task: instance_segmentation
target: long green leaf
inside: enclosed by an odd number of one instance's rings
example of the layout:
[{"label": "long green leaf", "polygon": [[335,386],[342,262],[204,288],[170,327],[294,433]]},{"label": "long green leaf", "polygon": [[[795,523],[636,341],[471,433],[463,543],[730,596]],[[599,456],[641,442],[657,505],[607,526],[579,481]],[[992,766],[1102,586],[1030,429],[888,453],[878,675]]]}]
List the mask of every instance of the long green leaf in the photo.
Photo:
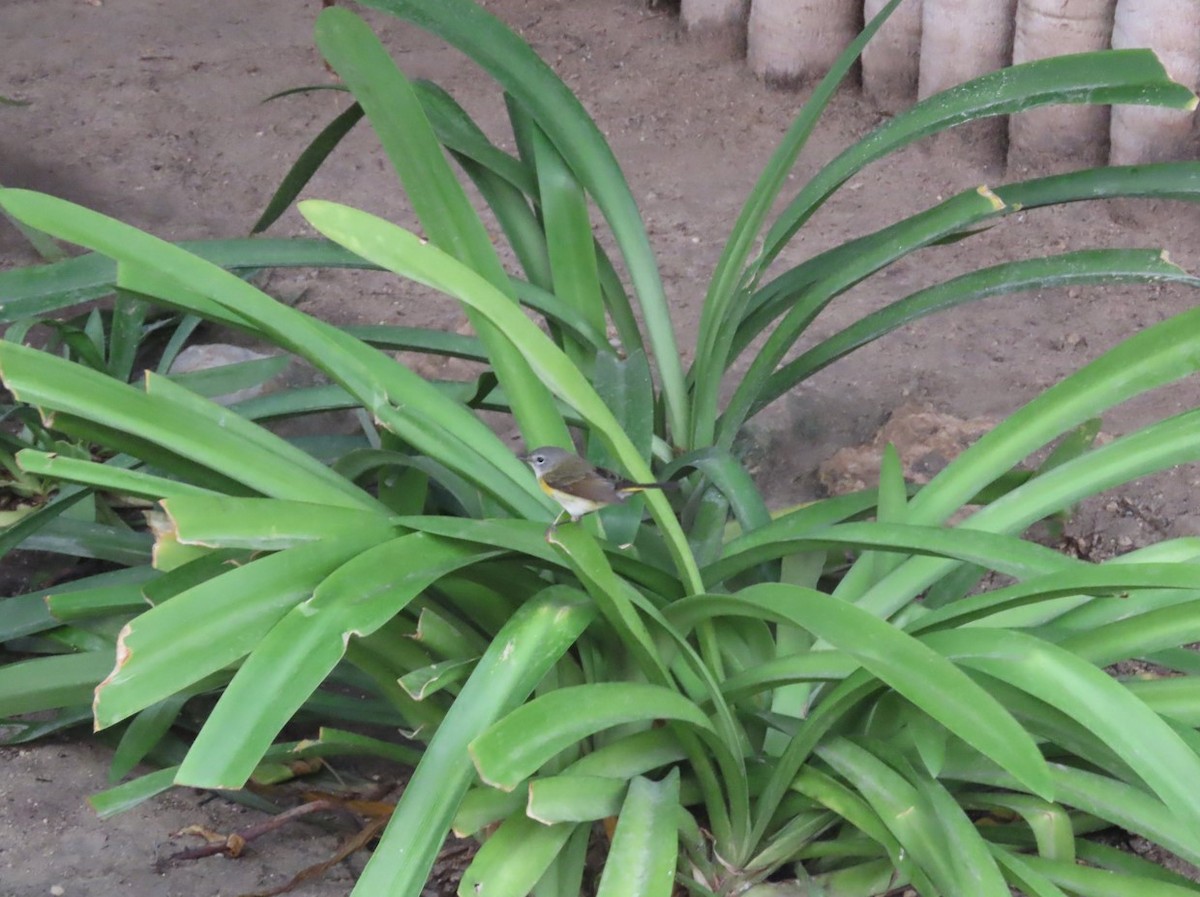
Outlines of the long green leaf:
[{"label": "long green leaf", "polygon": [[532,50],[499,20],[469,0],[369,0],[363,4],[409,20],[458,47],[495,78],[531,115],[559,151],[600,208],[620,247],[640,302],[662,386],[670,428],[676,442],[683,445],[689,432],[683,372],[669,310],[651,246],[631,192],[604,137],[572,92]]},{"label": "long green leaf", "polygon": [[529,782],[528,799],[525,811],[530,818],[547,825],[566,821],[588,822],[617,816],[627,790],[628,782],[622,779],[599,776],[560,775],[537,778]]},{"label": "long green leaf", "polygon": [[520,814],[514,814],[505,819],[483,844],[463,874],[457,892],[460,897],[471,897],[483,893],[504,897],[528,897],[578,826],[570,823],[546,825]]},{"label": "long green leaf", "polygon": [[325,466],[266,431],[240,418],[237,414],[190,393],[153,374],[147,373],[147,385],[153,392],[143,392],[90,369],[23,346],[0,342],[0,374],[14,395],[35,406],[99,421],[105,425],[122,429],[270,495],[316,498],[340,506],[370,508],[376,503],[356,487],[331,473]]},{"label": "long green leaf", "polygon": [[1089,250],[1042,258],[1005,263],[976,271],[917,292],[865,317],[780,367],[765,383],[763,400],[778,397],[798,383],[835,361],[908,323],[943,310],[999,294],[1082,284],[1134,282],[1179,282],[1192,286],[1200,286],[1200,281],[1166,260],[1165,253],[1153,250]]},{"label": "long green leaf", "polygon": [[50,520],[22,541],[22,547],[27,550],[52,552],[77,558],[96,558],[127,566],[146,564],[151,560],[152,539],[148,533],[131,530],[123,524],[108,525],[62,516]]},{"label": "long green leaf", "polygon": [[[455,158],[476,187],[495,216],[522,268],[531,287],[540,290],[550,290],[552,285],[546,235],[537,216],[522,192],[500,176],[469,159],[456,155]],[[517,285],[518,295],[525,301],[521,288]],[[562,303],[555,302],[556,307],[561,309]]]},{"label": "long green leaf", "polygon": [[1049,858],[1073,861],[1076,857],[1074,833],[1070,817],[1063,806],[1028,795],[984,792],[976,795],[960,795],[959,800],[967,810],[986,809],[1018,814],[1033,832],[1039,854]]},{"label": "long green leaf", "polygon": [[974,849],[963,849],[971,839],[962,836],[966,830],[974,831],[958,806],[951,801],[949,807],[933,798],[937,790],[915,784],[865,747],[843,738],[834,738],[818,749],[822,758],[856,787],[904,849],[900,870],[913,876],[916,882],[926,875],[941,893],[1007,895],[1009,891],[996,867],[984,850],[985,861],[979,862],[981,839],[974,833]]},{"label": "long green leaf", "polygon": [[674,891],[679,838],[679,772],[673,768],[662,781],[657,782],[641,777],[632,780],[621,811],[597,892],[597,897],[669,897]]},{"label": "long green leaf", "polygon": [[405,607],[414,597],[447,572],[466,566],[487,554],[472,548],[417,532],[384,542],[349,560],[315,587],[312,596],[284,615],[256,645],[214,708],[179,770],[177,782],[198,787],[241,788],[279,731],[340,661],[351,636],[369,636]]},{"label": "long green leaf", "polygon": [[48,588],[0,600],[0,643],[57,627],[65,619],[55,615],[53,609],[58,601],[68,601],[73,596],[78,596],[81,603],[87,601],[82,596],[96,595],[101,601],[110,601],[119,596],[141,601],[140,592],[143,585],[162,574],[145,565],[117,570],[77,579]]},{"label": "long green leaf", "polygon": [[1197,892],[1195,886],[1161,881],[1144,875],[1114,875],[1110,870],[1091,867],[1077,863],[1034,856],[1022,856],[1020,860],[1031,869],[1060,886],[1068,892],[1086,897],[1193,897]]},{"label": "long green leaf", "polygon": [[87,801],[101,818],[107,818],[130,809],[147,800],[173,787],[175,768],[168,767],[137,778],[89,797]]},{"label": "long green leaf", "polygon": [[757,267],[763,271],[826,197],[864,165],[910,142],[952,126],[980,118],[1013,113],[1049,104],[1097,104],[1124,103],[1161,105],[1184,109],[1195,108],[1196,96],[1184,86],[1171,81],[1159,60],[1149,50],[1112,50],[1041,59],[999,70],[930,97],[891,119],[833,160],[798,193],[768,232]]},{"label": "long green leaf", "polygon": [[447,91],[432,82],[418,79],[413,84],[425,112],[441,143],[458,157],[468,160],[501,178],[521,194],[532,197],[537,193],[536,175],[522,162],[495,146],[487,136]]},{"label": "long green leaf", "polygon": [[122,469],[114,466],[71,458],[55,453],[42,452],[28,449],[17,454],[18,465],[25,471],[62,480],[83,483],[103,490],[155,499],[177,495],[213,495],[211,491],[194,485],[138,471]]},{"label": "long green leaf", "polygon": [[1043,574],[1070,567],[1082,567],[1083,564],[1045,547],[1016,537],[962,528],[952,529],[902,524],[868,523],[844,523],[791,535],[793,528],[779,525],[765,527],[730,544],[721,560],[704,569],[703,574],[707,582],[715,584],[726,580],[751,565],[798,551],[817,549],[875,548],[887,551],[948,557],[986,567],[1020,578]]},{"label": "long green leaf", "polygon": [[1153,857],[1144,858],[1119,847],[1088,840],[1079,840],[1078,845],[1078,854],[1082,859],[1099,867],[1109,869],[1126,874],[1180,885],[1186,888],[1192,888],[1194,883],[1185,876],[1158,863],[1154,862]]},{"label": "long green leaf", "polygon": [[180,542],[218,548],[245,548],[274,551],[325,539],[358,534],[375,533],[383,539],[392,529],[389,519],[382,514],[309,502],[232,497],[209,494],[171,496],[162,503]]},{"label": "long green leaf", "polygon": [[[46,314],[111,294],[116,288],[117,266],[113,260],[96,252],[57,263],[0,271],[0,324]],[[304,238],[273,239],[255,238],[218,240],[182,241],[175,245],[221,267],[233,270],[253,270],[269,267],[314,267],[359,268],[372,266],[327,240]]]},{"label": "long green leaf", "polygon": [[815,591],[781,584],[763,584],[743,589],[734,596],[703,595],[676,602],[668,613],[677,622],[702,614],[742,616],[752,614],[805,629],[851,657],[938,722],[1018,777],[1033,792],[1048,798],[1052,793],[1046,764],[1031,737],[994,698],[936,652],[891,625],[854,606]]},{"label": "long green leaf", "polygon": [[[480,310],[519,348],[549,389],[579,412],[636,481],[649,482],[653,477],[648,465],[586,378],[537,326],[478,275],[409,232],[369,214],[330,202],[308,201],[301,204],[301,212],[319,230],[394,271],[445,292]],[[666,498],[651,490],[645,499],[664,536],[682,580],[692,589],[698,588],[700,580],[690,549]]]},{"label": "long green leaf", "polygon": [[1061,203],[1107,198],[1141,196],[1197,202],[1200,198],[1200,162],[1192,160],[1129,166],[1104,167],[1049,176],[995,187],[995,191],[1007,204],[1026,209]]},{"label": "long green leaf", "polygon": [[377,540],[369,536],[360,536],[308,544],[256,560],[194,586],[137,617],[124,628],[117,646],[116,666],[97,690],[95,708],[98,728],[109,726],[240,659],[254,648],[280,617],[307,597],[324,577]]},{"label": "long green leaf", "polygon": [[[366,114],[399,176],[430,241],[468,266],[515,302],[507,277],[484,226],[452,172],[414,90],[364,20],[346,9],[330,6],[319,15],[316,28],[317,45],[349,85]],[[490,321],[468,306],[467,314],[489,353],[491,363],[512,404],[515,419],[529,445],[565,444],[567,431],[546,390],[519,352],[494,327]]]},{"label": "long green leaf", "polygon": [[[1142,331],[1034,399],[961,454],[910,502],[910,521],[941,520],[1023,458],[1062,433],[1126,399],[1194,372],[1200,356],[1200,311],[1192,310]],[[1200,454],[1197,424],[1200,413],[1190,412],[1159,422],[1048,471],[990,504],[968,520],[963,526],[994,531],[1017,531],[1079,499],[1159,469],[1193,460]],[[887,617],[910,602],[915,595],[946,574],[947,562],[918,558],[905,563],[864,595],[859,604]]]},{"label": "long green leaf", "polygon": [[[1103,667],[1133,657],[1143,657],[1165,649],[1185,646],[1200,638],[1200,598],[1117,620],[1085,633],[1078,633],[1063,640],[1059,645]],[[1186,567],[1195,570],[1195,564]]]},{"label": "long green leaf", "polygon": [[1057,887],[1047,878],[1026,863],[1024,856],[1000,846],[989,842],[989,847],[1010,885],[1033,897],[1066,897],[1066,893]]},{"label": "long green leaf", "polygon": [[726,243],[710,282],[702,308],[692,375],[695,380],[690,448],[700,449],[710,444],[714,435],[721,378],[729,363],[729,349],[741,312],[736,306],[743,269],[761,229],[800,152],[829,102],[867,43],[902,0],[890,0],[866,26],[860,35],[841,52],[792,123],[751,190]]},{"label": "long green leaf", "polygon": [[[555,292],[561,303],[575,306],[596,331],[604,331],[604,310],[588,206],[584,192],[564,161],[539,128],[534,135],[534,147],[538,180],[538,192]],[[587,347],[569,343],[566,347],[568,354],[585,370],[589,368]]]},{"label": "long green leaf", "polygon": [[778,395],[766,390],[775,369],[807,326],[832,298],[866,276],[919,247],[926,246],[945,236],[1003,213],[1006,207],[998,197],[985,187],[963,192],[928,210],[904,220],[892,228],[891,239],[876,243],[805,290],[804,301],[792,306],[772,331],[748,368],[721,418],[718,428],[718,443],[727,448],[731,445],[737,431],[747,418]]},{"label": "long green leaf", "polygon": [[813,766],[806,766],[792,783],[794,789],[835,812],[860,831],[879,844],[898,867],[903,865],[900,845],[888,830],[883,821],[862,796],[849,785]]},{"label": "long green leaf", "polygon": [[[961,626],[986,618],[994,628],[1010,624],[1032,625],[1053,619],[1055,630],[1090,633],[1110,622],[1145,613],[1150,608],[1163,609],[1164,604],[1170,605],[1190,600],[1195,594],[1200,564],[1176,562],[1156,564],[1104,564],[1069,563],[1059,572],[1035,576],[1015,585],[970,596],[918,616],[907,628],[914,633],[952,625]],[[1077,597],[1080,608],[1097,611],[1107,606],[1110,614],[1081,615],[1075,624],[1064,626],[1062,615],[1071,615],[1071,610],[1051,600],[1071,596]],[[1035,610],[1044,615],[1042,620],[999,615],[1028,604],[1049,605]],[[1117,595],[1106,603],[1097,597],[1103,595]],[[1176,595],[1164,594],[1163,589],[1178,590]]]},{"label": "long green leaf", "polygon": [[574,761],[563,773],[624,779],[650,772],[668,764],[685,759],[686,755],[671,729],[657,728],[634,733],[611,741]]},{"label": "long green leaf", "polygon": [[337,115],[313,140],[304,150],[290,169],[272,196],[262,214],[251,228],[251,234],[260,233],[270,227],[288,208],[333,150],[363,117],[363,108],[356,103]]},{"label": "long green leaf", "polygon": [[109,774],[109,782],[114,783],[128,775],[164,738],[179,715],[185,702],[194,695],[189,691],[177,693],[138,713],[131,721],[114,752]]},{"label": "long green leaf", "polygon": [[270,335],[273,342],[302,356],[356,396],[384,425],[484,488],[509,507],[532,516],[543,501],[528,475],[528,469],[506,449],[502,441],[467,409],[448,401],[437,389],[401,365],[332,327],[282,304],[234,276],[170,244],[107,217],[52,197],[21,190],[0,190],[0,205],[67,240],[104,252],[121,261],[121,285],[198,313],[214,313]]},{"label": "long green leaf", "polygon": [[511,790],[562,750],[603,729],[634,722],[649,724],[656,719],[679,720],[707,733],[712,733],[711,723],[695,704],[671,689],[644,683],[614,682],[567,687],[542,695],[510,713],[473,741],[470,747],[470,753],[482,779],[494,787]]},{"label": "long green leaf", "polygon": [[435,734],[403,794],[375,852],[353,890],[356,897],[375,897],[384,893],[397,897],[419,897],[464,793],[475,777],[466,746],[495,720],[523,701],[594,617],[594,608],[578,591],[563,587],[551,587],[523,605],[500,631]]},{"label": "long green leaf", "polygon": [[[1200,162],[1175,162],[1148,165],[1084,170],[996,187],[992,190],[1009,207],[1009,212],[1065,203],[1124,196],[1148,196],[1166,199],[1200,200]],[[748,301],[746,312],[739,324],[735,345],[739,353],[762,328],[781,313],[786,305],[810,286],[851,261],[862,252],[871,251],[878,243],[890,240],[896,223],[870,234],[842,243],[801,263],[754,292]]]},{"label": "long green leaf", "polygon": [[105,652],[89,651],[31,659],[0,666],[0,718],[88,703],[97,684],[111,668],[111,655]]},{"label": "long green leaf", "polygon": [[1200,788],[1200,758],[1161,718],[1098,667],[1057,646],[1016,631],[999,629],[964,628],[949,632],[931,633],[923,638],[927,645],[961,663],[1012,684],[1080,721],[1134,769],[1149,787],[1178,815],[1185,828],[1185,836],[1200,849],[1200,812],[1191,796]]}]

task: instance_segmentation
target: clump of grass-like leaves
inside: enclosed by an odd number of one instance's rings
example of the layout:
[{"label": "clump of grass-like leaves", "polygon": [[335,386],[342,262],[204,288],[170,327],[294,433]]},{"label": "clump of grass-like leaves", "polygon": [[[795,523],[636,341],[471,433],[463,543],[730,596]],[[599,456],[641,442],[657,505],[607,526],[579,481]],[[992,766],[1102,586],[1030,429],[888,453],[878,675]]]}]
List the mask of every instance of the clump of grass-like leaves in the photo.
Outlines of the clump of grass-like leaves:
[{"label": "clump of grass-like leaves", "polygon": [[[468,0],[370,0],[439,34],[477,61],[503,88],[519,154],[502,153],[442,90],[406,80],[366,25],[346,9],[320,15],[317,42],[356,100],[304,154],[261,225],[286,206],[344,133],[365,116],[404,183],[427,240],[352,207],[308,200],[299,209],[326,240],[246,240],[174,245],[62,200],[18,190],[0,190],[0,207],[25,224],[92,251],[80,258],[0,275],[8,320],[47,313],[114,290],[242,331],[310,362],[331,384],[220,407],[159,372],[132,387],[111,372],[10,342],[0,343],[0,376],[19,402],[41,410],[45,431],[105,451],[72,458],[33,444],[15,456],[22,472],[158,503],[153,538],[96,518],[69,548],[118,562],[119,570],[0,604],[0,643],[20,659],[0,669],[0,715],[55,709],[56,719],[23,724],[22,738],[87,719],[120,733],[116,773],[155,753],[176,764],[96,797],[103,811],[117,810],[173,784],[237,789],[292,748],[274,741],[300,710],[351,719],[357,710],[320,688],[331,679],[371,690],[373,719],[416,731],[427,747],[355,894],[417,897],[447,831],[486,836],[459,889],[463,895],[577,897],[596,821],[616,819],[598,889],[603,896],[768,893],[881,894],[907,884],[922,894],[1172,894],[1196,891],[1186,880],[1088,837],[1117,826],[1200,864],[1200,665],[1187,645],[1200,639],[1200,541],[1174,539],[1100,565],[1064,556],[1018,537],[1032,523],[1119,483],[1200,457],[1200,411],[1185,412],[1093,449],[1086,444],[1023,482],[1006,476],[1023,459],[1126,399],[1195,372],[1200,354],[1200,310],[1144,330],[1030,402],[913,494],[889,453],[878,490],[770,511],[730,447],[752,414],[834,360],[922,315],[1003,292],[1116,280],[1200,284],[1153,250],[1099,250],[1014,260],[903,297],[794,357],[789,353],[817,313],[851,286],[931,244],[961,238],[1015,209],[1122,194],[1196,199],[1200,164],[1100,169],[967,191],[767,278],[782,249],[821,204],[861,167],[914,140],[970,119],[1059,102],[1194,104],[1147,51],[1106,52],[1025,64],[930,98],[884,124],[827,165],[768,221],[791,166],[830,96],[880,22],[872,22],[799,114],[747,202],[709,285],[691,370],[684,369],[647,234],[612,152],[575,97],[514,33]],[[277,302],[235,272],[286,265],[379,267],[438,289],[464,304],[477,338],[387,328],[349,333]],[[528,444],[572,446],[638,480],[675,476],[684,486],[677,507],[657,493],[614,509],[544,539],[553,510],[526,468],[476,414],[477,407],[508,411]],[[259,422],[347,406],[365,410],[362,433],[349,441],[287,442]],[[456,355],[485,362],[490,372],[469,391],[426,381],[374,346]],[[523,270],[510,277],[446,157],[476,184]],[[22,521],[20,535],[50,545],[63,504],[84,493],[64,490]],[[595,240],[588,213],[593,202],[610,230],[629,282]],[[1121,681],[1104,668],[1132,657],[1152,662],[1163,675]],[[723,407],[717,400],[735,362],[761,336],[760,346]],[[307,753],[362,749],[364,742],[333,731]],[[984,495],[987,505],[953,528],[943,522]],[[1011,584],[974,590],[985,570]],[[218,696],[207,716],[190,711],[202,695]]]}]

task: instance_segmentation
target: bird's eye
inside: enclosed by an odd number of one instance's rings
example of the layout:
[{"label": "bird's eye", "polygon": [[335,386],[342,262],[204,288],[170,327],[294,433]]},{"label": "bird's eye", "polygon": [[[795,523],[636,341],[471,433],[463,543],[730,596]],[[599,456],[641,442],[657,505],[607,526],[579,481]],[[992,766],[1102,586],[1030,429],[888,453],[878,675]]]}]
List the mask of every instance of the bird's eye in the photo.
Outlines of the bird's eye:
[{"label": "bird's eye", "polygon": [[535,455],[533,458],[534,462],[539,464],[544,463],[546,459],[544,455]]}]

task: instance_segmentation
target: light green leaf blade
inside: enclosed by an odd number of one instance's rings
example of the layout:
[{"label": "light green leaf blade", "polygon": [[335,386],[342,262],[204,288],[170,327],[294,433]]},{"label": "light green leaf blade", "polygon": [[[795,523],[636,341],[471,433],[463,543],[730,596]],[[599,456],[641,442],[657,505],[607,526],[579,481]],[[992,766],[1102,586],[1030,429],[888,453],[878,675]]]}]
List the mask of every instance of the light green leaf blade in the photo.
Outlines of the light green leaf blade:
[{"label": "light green leaf blade", "polygon": [[[766,383],[766,395],[777,396],[835,361],[910,322],[962,304],[1008,293],[1094,283],[1151,282],[1179,282],[1196,287],[1200,282],[1166,260],[1165,253],[1155,250],[1128,249],[1124,250],[1086,250],[1041,258],[1007,262],[972,272],[914,293],[864,317],[831,337],[827,338],[780,367]],[[753,335],[749,327],[745,338]]]},{"label": "light green leaf blade", "polygon": [[960,795],[960,802],[969,809],[980,808],[1018,814],[1034,834],[1039,855],[1052,859],[1075,861],[1075,837],[1069,813],[1063,806],[1028,795],[997,792],[974,795]]},{"label": "light green leaf blade", "polygon": [[130,809],[147,800],[170,789],[174,784],[175,767],[168,767],[140,777],[88,797],[87,801],[101,818],[107,818]]},{"label": "light green leaf blade", "polygon": [[[317,44],[352,90],[383,144],[389,158],[399,174],[429,240],[485,278],[491,285],[514,300],[508,279],[483,224],[453,174],[410,82],[401,72],[365,22],[349,10],[329,6],[319,15],[316,30]],[[568,433],[545,389],[523,358],[489,321],[469,307],[467,313],[488,350],[491,363],[511,402],[517,423],[529,445],[562,444]]]},{"label": "light green leaf blade", "polygon": [[617,725],[640,722],[648,725],[656,719],[678,720],[710,735],[713,731],[711,723],[695,704],[673,690],[661,686],[632,682],[610,682],[561,688],[541,696],[513,711],[474,740],[470,747],[470,753],[482,779],[492,786],[510,790],[534,773],[559,752],[592,734]]},{"label": "light green leaf blade", "polygon": [[372,538],[360,536],[305,545],[255,560],[192,587],[132,620],[123,630],[117,648],[116,665],[97,689],[95,708],[98,729],[109,726],[244,657],[288,610],[308,597],[318,582],[347,560],[373,544]]},{"label": "light green leaf blade", "polygon": [[364,5],[392,13],[434,33],[466,53],[498,81],[534,119],[566,161],[606,218],[620,248],[640,303],[663,390],[670,428],[675,440],[683,444],[689,431],[682,365],[661,280],[649,241],[631,192],[605,138],[567,86],[553,72],[519,37],[487,11],[467,0],[369,0]]},{"label": "light green leaf blade", "polygon": [[1033,870],[1070,893],[1088,897],[1193,897],[1197,892],[1195,887],[1158,880],[1145,875],[1114,875],[1110,870],[1083,865],[1079,863],[1051,859],[1022,854],[1021,861]]},{"label": "light green leaf blade", "polygon": [[[1200,352],[1199,312],[1191,310],[1141,332],[1034,399],[965,451],[912,499],[909,520],[915,522],[942,519],[1032,452],[1120,401],[1194,372]],[[996,532],[1014,532],[1081,499],[1151,472],[1200,458],[1199,413],[1192,410],[1141,429],[1054,468],[998,498],[969,519],[963,527]],[[860,605],[886,617],[911,602],[913,597],[946,574],[951,562],[916,557],[903,565],[865,594]]]},{"label": "light green leaf blade", "polygon": [[1008,114],[1053,103],[1134,103],[1194,109],[1196,98],[1186,87],[1171,81],[1158,59],[1149,50],[1114,50],[1047,58],[1002,69],[930,97],[893,118],[831,162],[798,193],[766,235],[759,268],[765,268],[824,199],[861,167],[912,141],[960,123],[984,117]]},{"label": "light green leaf blade", "polygon": [[947,832],[935,809],[916,786],[869,749],[839,736],[824,743],[818,750],[823,759],[864,798],[901,847],[899,872],[912,878],[920,890],[936,893],[928,886],[931,881],[941,893],[989,893],[995,895],[1008,894],[1001,878],[998,891],[994,881],[972,883],[984,886],[980,891],[965,887],[958,874],[958,858],[946,849]]},{"label": "light green leaf blade", "polygon": [[800,336],[816,316],[834,297],[862,279],[912,251],[1005,212],[1006,205],[986,185],[973,190],[967,190],[925,211],[912,216],[890,228],[890,239],[872,243],[806,289],[802,301],[792,305],[759,348],[737,387],[718,423],[718,444],[725,448],[730,448],[738,430],[747,419],[780,394],[767,388],[773,373]]},{"label": "light green leaf blade", "polygon": [[14,715],[80,705],[87,705],[97,684],[111,669],[112,657],[108,652],[87,651],[83,652],[34,658],[0,666],[0,718]]},{"label": "light green leaf blade", "polygon": [[597,897],[670,897],[674,889],[679,840],[679,773],[676,767],[663,780],[656,782],[640,776],[631,781],[617,824],[612,843],[597,892]]},{"label": "light green leaf blade", "polygon": [[521,788],[506,792],[482,786],[473,788],[466,792],[453,819],[452,827],[456,836],[462,838],[478,834],[484,828],[498,823],[511,815],[520,813],[527,800],[527,789]]},{"label": "light green leaf blade", "polygon": [[563,822],[588,822],[616,816],[620,811],[629,784],[625,779],[611,777],[564,774],[533,779],[528,785],[528,800],[525,811],[527,816],[545,825]]},{"label": "light green leaf blade", "polygon": [[[64,308],[104,297],[116,290],[117,266],[113,260],[98,253],[89,253],[52,264],[12,269],[0,272],[0,295],[5,297],[0,306],[0,324],[47,314]],[[324,240],[305,238],[271,239],[270,238],[180,241],[177,246],[226,269],[244,271],[268,267],[312,267],[355,268],[370,267],[368,263],[353,256],[341,247]]]},{"label": "light green leaf blade", "polygon": [[882,523],[848,523],[812,529],[788,526],[777,522],[731,542],[723,557],[702,571],[707,582],[718,583],[755,563],[779,557],[794,551],[824,548],[835,550],[854,549],[876,549],[894,552],[948,557],[993,569],[1020,579],[1084,565],[1046,547],[1011,536],[963,528],[948,528]]},{"label": "light green leaf blade", "polygon": [[460,897],[474,897],[479,894],[488,894],[497,897],[528,897],[575,830],[577,825],[569,823],[546,825],[517,813],[505,819],[483,844],[463,874],[457,892]]},{"label": "light green leaf blade", "polygon": [[104,426],[120,429],[238,481],[255,490],[280,496],[306,497],[348,507],[370,508],[376,504],[366,494],[279,438],[239,417],[236,413],[196,396],[156,375],[147,374],[148,392],[143,392],[90,369],[17,344],[0,341],[0,374],[15,396],[35,406],[99,422]]},{"label": "light green leaf blade", "polygon": [[115,783],[131,772],[138,763],[142,762],[167,734],[177,718],[184,704],[193,694],[187,691],[177,693],[138,713],[131,721],[114,751],[109,773],[109,783]]},{"label": "light green leaf blade", "polygon": [[801,151],[819,120],[820,116],[867,43],[899,4],[900,0],[891,0],[866,26],[861,34],[839,55],[790,126],[750,192],[726,243],[708,286],[701,313],[695,356],[704,365],[694,367],[690,374],[696,381],[693,403],[693,428],[691,448],[700,450],[711,443],[717,415],[721,379],[730,362],[730,347],[741,312],[738,303],[746,300],[740,286],[744,268],[764,223]]},{"label": "light green leaf blade", "polygon": [[[653,479],[649,466],[586,378],[537,326],[478,275],[409,232],[369,214],[333,203],[308,201],[301,204],[301,212],[317,229],[389,269],[453,296],[479,310],[522,351],[536,373],[552,392],[579,412],[635,481],[647,482]],[[700,587],[698,571],[683,534],[667,500],[650,489],[645,498],[653,516],[663,532],[682,580],[693,589]]]},{"label": "light green leaf blade", "polygon": [[496,637],[431,740],[426,753],[408,783],[379,845],[353,890],[354,897],[375,897],[383,892],[398,897],[419,897],[464,793],[476,777],[466,749],[476,735],[523,700],[595,617],[593,605],[576,590],[553,586],[523,605]]},{"label": "light green leaf blade", "polygon": [[70,241],[105,253],[120,261],[120,285],[179,307],[269,335],[273,342],[303,357],[352,394],[384,425],[493,495],[506,506],[531,517],[543,503],[524,466],[480,419],[411,371],[328,324],[283,305],[232,274],[180,248],[117,221],[62,200],[29,191],[0,189],[0,206]]},{"label": "light green leaf blade", "polygon": [[[279,620],[254,648],[213,709],[180,768],[176,781],[196,787],[241,788],[280,730],[342,658],[351,637],[370,635],[403,609],[414,597],[444,574],[470,564],[488,553],[419,532],[389,540],[366,550],[339,567],[314,588],[311,598],[299,604]],[[413,726],[434,720],[411,720]]]},{"label": "light green leaf blade", "polygon": [[932,648],[961,663],[1012,684],[1078,720],[1132,768],[1155,794],[1178,815],[1191,842],[1200,848],[1200,811],[1191,796],[1200,788],[1200,758],[1166,722],[1101,669],[1050,643],[1013,630],[975,628],[928,634],[923,640]]},{"label": "light green leaf blade", "polygon": [[216,548],[244,548],[258,550],[279,550],[325,539],[370,532],[384,538],[393,528],[388,517],[381,513],[304,501],[230,497],[210,493],[185,495],[166,499],[162,504],[180,543]]},{"label": "light green leaf blade", "polygon": [[24,471],[67,481],[83,483],[96,488],[125,495],[132,495],[156,499],[179,495],[192,495],[199,496],[216,494],[210,490],[184,482],[111,465],[71,458],[58,454],[27,449],[16,454],[17,462]]},{"label": "light green leaf blade", "polygon": [[166,378],[190,391],[207,398],[219,397],[260,386],[284,371],[292,360],[287,355],[273,354],[267,357],[220,365],[215,367],[182,373],[168,373]]},{"label": "light green leaf blade", "polygon": [[[604,310],[590,216],[585,194],[563,159],[543,132],[535,126],[533,144],[538,182],[538,194],[553,282],[553,289],[560,303],[572,305],[584,316],[594,330],[602,332],[605,327]],[[568,354],[587,370],[590,360],[586,346],[567,344]]]},{"label": "light green leaf blade", "polygon": [[1050,799],[1052,788],[1044,759],[1028,733],[995,699],[956,666],[931,649],[890,624],[850,604],[834,600],[821,592],[780,584],[761,584],[744,589],[732,596],[704,595],[677,601],[668,612],[675,625],[697,613],[739,615],[756,614],[805,629],[861,663],[868,670],[951,731],[1008,770],[1034,792]]}]

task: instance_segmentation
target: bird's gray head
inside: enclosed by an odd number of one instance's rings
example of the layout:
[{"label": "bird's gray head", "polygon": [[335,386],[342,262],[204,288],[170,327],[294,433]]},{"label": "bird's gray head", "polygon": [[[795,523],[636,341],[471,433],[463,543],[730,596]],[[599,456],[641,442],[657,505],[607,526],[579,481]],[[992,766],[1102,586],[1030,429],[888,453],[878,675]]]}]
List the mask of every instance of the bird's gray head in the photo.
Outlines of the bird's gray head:
[{"label": "bird's gray head", "polygon": [[535,449],[520,458],[532,467],[536,475],[540,476],[560,462],[565,459],[571,457],[571,453],[556,447],[546,446]]}]

